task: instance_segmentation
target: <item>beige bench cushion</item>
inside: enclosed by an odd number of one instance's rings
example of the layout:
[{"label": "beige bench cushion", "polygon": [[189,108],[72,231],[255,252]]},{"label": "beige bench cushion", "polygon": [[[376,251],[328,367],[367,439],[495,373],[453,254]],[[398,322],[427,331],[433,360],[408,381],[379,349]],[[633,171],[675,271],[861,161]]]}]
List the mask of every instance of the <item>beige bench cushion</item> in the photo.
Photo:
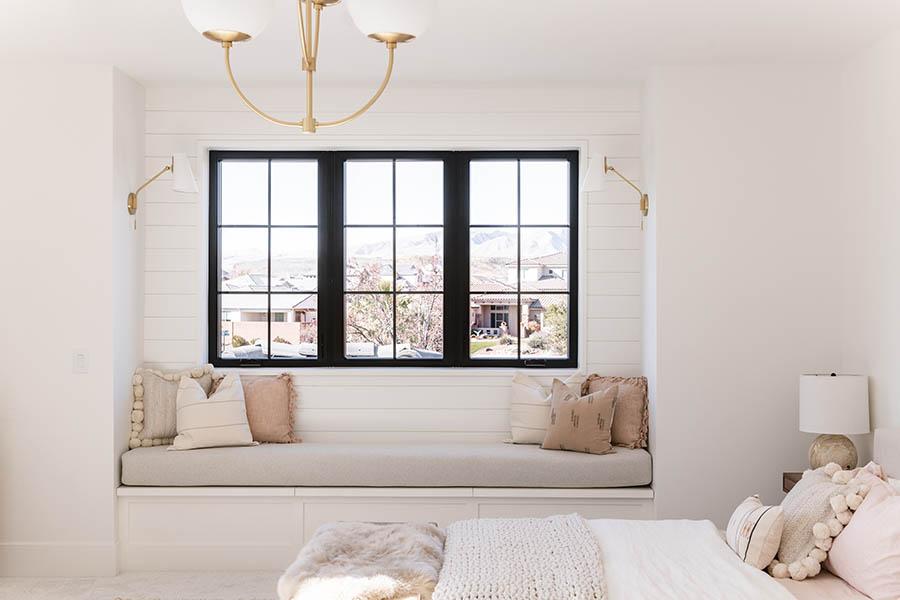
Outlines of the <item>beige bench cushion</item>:
[{"label": "beige bench cushion", "polygon": [[122,456],[122,483],[133,486],[171,486],[410,487],[509,487],[532,488],[596,488],[642,486],[651,483],[651,458],[646,450],[615,448],[614,454],[598,455],[546,450],[537,447],[497,443],[487,444],[364,444],[303,443],[290,445],[266,444],[254,447],[201,449],[182,452],[167,452],[165,447],[135,448]]}]

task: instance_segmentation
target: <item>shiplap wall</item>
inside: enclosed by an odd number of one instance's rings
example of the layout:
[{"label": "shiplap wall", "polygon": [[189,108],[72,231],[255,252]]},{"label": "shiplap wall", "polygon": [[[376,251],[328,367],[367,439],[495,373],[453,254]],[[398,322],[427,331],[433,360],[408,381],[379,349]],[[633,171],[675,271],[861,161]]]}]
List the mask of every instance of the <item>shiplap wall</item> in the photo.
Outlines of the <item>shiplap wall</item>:
[{"label": "shiplap wall", "polygon": [[[146,170],[150,176],[175,152],[187,152],[204,189],[197,195],[176,194],[164,181],[148,188],[140,216],[145,233],[144,359],[148,365],[166,369],[186,367],[206,360],[206,152],[210,149],[541,149],[577,148],[582,152],[582,170],[588,155],[608,155],[629,178],[640,179],[640,91],[636,89],[391,89],[376,109],[351,125],[310,136],[271,125],[244,109],[229,88],[148,88],[146,118]],[[306,369],[294,371],[301,399],[297,424],[305,440],[488,441],[503,439],[508,433],[507,403],[511,371],[427,369]],[[581,195],[580,364],[586,371],[628,375],[641,373],[641,259],[642,237],[636,192],[611,178],[606,191]],[[303,111],[302,89],[250,89],[254,101],[280,118],[292,118]],[[327,119],[350,112],[364,100],[369,90],[321,88],[318,118]],[[547,381],[557,373],[539,373]]]}]

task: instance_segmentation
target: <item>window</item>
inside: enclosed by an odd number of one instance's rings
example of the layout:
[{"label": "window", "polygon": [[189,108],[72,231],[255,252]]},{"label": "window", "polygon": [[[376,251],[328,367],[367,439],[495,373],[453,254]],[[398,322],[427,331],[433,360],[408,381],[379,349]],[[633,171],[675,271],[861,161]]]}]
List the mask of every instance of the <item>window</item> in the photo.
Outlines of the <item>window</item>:
[{"label": "window", "polygon": [[453,366],[568,367],[577,365],[577,211],[577,152],[214,152],[210,154],[209,347],[211,361],[218,366]]}]

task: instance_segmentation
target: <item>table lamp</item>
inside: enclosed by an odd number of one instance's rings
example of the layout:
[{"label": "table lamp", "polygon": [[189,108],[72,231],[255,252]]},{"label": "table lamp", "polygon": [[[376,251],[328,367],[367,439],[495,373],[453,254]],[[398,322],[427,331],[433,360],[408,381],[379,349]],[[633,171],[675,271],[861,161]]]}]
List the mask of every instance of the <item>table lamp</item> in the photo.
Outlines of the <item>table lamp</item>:
[{"label": "table lamp", "polygon": [[799,385],[799,429],[804,432],[820,434],[814,441],[809,450],[810,467],[816,469],[833,461],[845,469],[854,469],[859,461],[855,444],[845,435],[870,433],[867,375],[840,375],[832,374],[801,375]]}]

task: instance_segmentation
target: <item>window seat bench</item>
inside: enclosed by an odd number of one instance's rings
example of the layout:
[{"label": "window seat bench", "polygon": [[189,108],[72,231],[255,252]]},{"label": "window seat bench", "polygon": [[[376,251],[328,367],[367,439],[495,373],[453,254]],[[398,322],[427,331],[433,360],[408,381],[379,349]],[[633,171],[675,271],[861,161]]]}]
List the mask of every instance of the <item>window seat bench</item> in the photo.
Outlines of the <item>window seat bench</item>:
[{"label": "window seat bench", "polygon": [[646,450],[617,448],[613,454],[601,455],[543,450],[537,446],[496,443],[470,444],[379,444],[302,443],[298,444],[268,444],[251,447],[220,448],[175,452],[160,446],[130,450],[122,456],[122,484],[129,486],[191,487],[215,486],[322,487],[435,487],[560,488],[614,488],[644,486],[651,482],[651,456]]},{"label": "window seat bench", "polygon": [[284,570],[319,526],[332,521],[403,521],[436,522],[442,527],[460,519],[531,517],[578,513],[586,518],[655,519],[651,482],[651,457],[647,451],[619,448],[612,454],[599,456],[499,443],[353,443],[328,442],[196,450],[177,452],[161,447],[136,448],[122,455],[122,485],[117,489],[119,570],[125,571],[216,570]]}]

